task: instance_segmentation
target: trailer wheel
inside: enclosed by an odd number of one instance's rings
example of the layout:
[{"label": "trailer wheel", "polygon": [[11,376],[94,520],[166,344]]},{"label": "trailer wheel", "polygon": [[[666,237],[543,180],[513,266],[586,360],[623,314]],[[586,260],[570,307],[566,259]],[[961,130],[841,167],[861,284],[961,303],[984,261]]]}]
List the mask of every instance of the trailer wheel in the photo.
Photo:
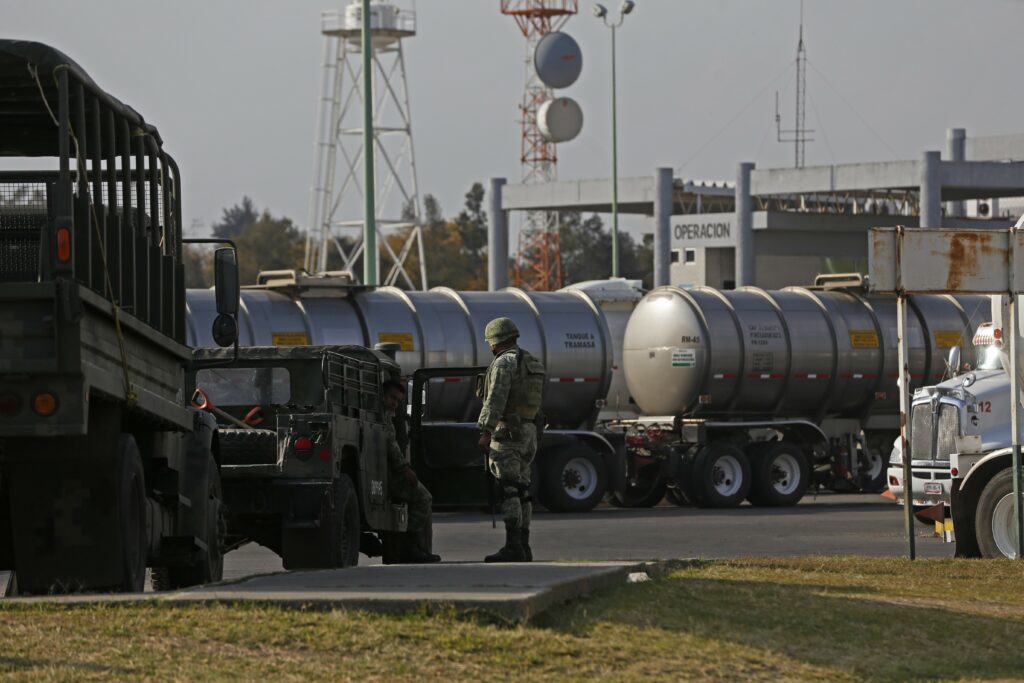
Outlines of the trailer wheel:
[{"label": "trailer wheel", "polygon": [[200,539],[206,545],[206,549],[201,551],[197,562],[190,566],[173,566],[155,567],[152,571],[152,581],[154,589],[160,591],[177,589],[220,581],[223,577],[224,551],[227,532],[226,509],[223,502],[223,495],[220,475],[216,464],[211,455],[208,459],[208,472],[204,522],[204,536]]},{"label": "trailer wheel", "polygon": [[660,471],[660,465],[649,465],[640,469],[638,473],[636,485],[627,487],[624,491],[613,492],[610,497],[610,502],[617,507],[634,508],[649,508],[655,506],[664,498],[667,488],[667,480]]},{"label": "trailer wheel", "polygon": [[289,570],[323,568],[333,568],[355,566],[358,562],[360,533],[361,529],[358,502],[352,480],[345,474],[341,474],[322,495],[320,511],[316,527],[285,529],[283,536],[282,558],[284,568]]},{"label": "trailer wheel", "polygon": [[858,484],[861,491],[868,493],[878,493],[884,491],[887,486],[887,473],[888,459],[878,450],[865,446],[860,459],[858,477]]},{"label": "trailer wheel", "polygon": [[542,495],[542,502],[547,509],[558,512],[580,512],[592,510],[601,500],[606,490],[606,474],[604,462],[600,456],[587,446],[577,443],[561,449],[548,450],[539,465],[542,475],[541,489]]},{"label": "trailer wheel", "polygon": [[218,441],[221,463],[227,465],[256,464],[276,464],[278,457],[277,447],[278,443],[276,431],[262,429],[218,428]]},{"label": "trailer wheel", "polygon": [[747,496],[751,485],[750,466],[747,458],[741,450],[726,443],[712,443],[699,452],[694,462],[694,471],[697,478],[695,488],[696,504],[701,507],[712,508],[725,508],[739,506]]},{"label": "trailer wheel", "polygon": [[1016,521],[1014,513],[1012,470],[1007,468],[997,473],[984,487],[979,498],[975,523],[975,531],[982,558],[1015,558],[1018,553],[1016,534]]},{"label": "trailer wheel", "polygon": [[787,506],[796,504],[803,496],[809,484],[810,471],[805,455],[798,446],[790,442],[783,441],[771,444],[755,453],[751,452],[750,462],[752,477],[752,483],[748,498],[752,504],[760,506]]}]

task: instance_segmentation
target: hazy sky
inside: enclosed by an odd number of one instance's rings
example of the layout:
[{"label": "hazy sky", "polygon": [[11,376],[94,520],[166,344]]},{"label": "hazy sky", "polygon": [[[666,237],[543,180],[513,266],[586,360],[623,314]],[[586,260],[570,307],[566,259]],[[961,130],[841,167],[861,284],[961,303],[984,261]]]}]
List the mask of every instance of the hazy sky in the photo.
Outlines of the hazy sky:
[{"label": "hazy sky", "polygon": [[[100,85],[137,109],[159,128],[185,179],[185,219],[209,226],[222,210],[248,193],[259,205],[306,225],[321,61],[320,11],[346,5],[314,0],[0,0],[3,37],[39,40],[60,48],[86,69]],[[842,2],[806,0],[804,32],[810,62],[808,124],[818,130],[807,152],[807,165],[918,157],[923,149],[942,149],[949,126],[967,127],[969,136],[1024,132],[1024,89],[1020,88],[1024,50],[1019,39],[1024,3],[1005,0],[862,0]],[[737,162],[748,159],[763,167],[792,165],[792,146],[775,142],[774,92],[781,92],[784,126],[792,125],[799,0],[640,0],[619,34],[620,175],[647,175],[657,166],[674,166],[684,178],[733,179]],[[470,183],[496,176],[520,178],[518,110],[523,83],[524,40],[512,20],[499,14],[499,0],[418,0],[418,35],[405,42],[421,192],[436,194],[446,214],[455,214]],[[610,176],[609,34],[582,1],[581,13],[564,28],[582,45],[585,69],[577,84],[560,93],[574,97],[584,109],[585,126],[578,140],[560,146],[559,177],[566,179]]]}]

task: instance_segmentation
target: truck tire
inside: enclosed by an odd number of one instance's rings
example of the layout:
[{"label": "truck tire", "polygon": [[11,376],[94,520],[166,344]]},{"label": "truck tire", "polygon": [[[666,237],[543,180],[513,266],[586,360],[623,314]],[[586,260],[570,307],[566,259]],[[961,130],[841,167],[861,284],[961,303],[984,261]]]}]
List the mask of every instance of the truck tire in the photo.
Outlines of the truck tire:
[{"label": "truck tire", "polygon": [[541,486],[542,502],[547,509],[557,512],[582,512],[592,510],[603,498],[606,488],[606,473],[604,461],[599,454],[583,444],[577,443],[564,448],[550,450],[543,453],[539,465],[542,476]]},{"label": "truck tire", "polygon": [[107,587],[117,592],[140,593],[144,591],[148,548],[148,535],[146,521],[146,489],[143,468],[139,451],[133,435],[121,434],[118,439],[116,465],[116,500],[117,518],[121,539],[122,578],[118,585]]},{"label": "truck tire", "polygon": [[275,431],[262,429],[218,428],[218,440],[221,463],[225,465],[268,464],[274,464],[278,463],[277,440],[277,435]]},{"label": "truck tire", "polygon": [[282,560],[285,569],[291,570],[348,567],[357,565],[358,561],[361,524],[358,503],[354,485],[348,475],[342,473],[322,497],[317,527],[310,529],[305,528],[285,529],[283,536]]},{"label": "truck tire", "polygon": [[975,522],[975,530],[977,542],[983,558],[1015,558],[1017,554],[1017,546],[1013,496],[1012,469],[1006,469],[997,473],[984,487],[979,497]]},{"label": "truck tire", "polygon": [[627,481],[627,488],[623,491],[616,491],[611,493],[609,502],[616,507],[633,508],[650,508],[660,503],[664,497],[668,487],[666,477],[662,475],[659,465],[648,465],[637,472],[637,485],[629,486]]},{"label": "truck tire", "polygon": [[739,506],[748,495],[751,485],[750,465],[746,456],[741,450],[727,443],[712,443],[701,450],[694,459],[693,471],[695,478],[694,486],[695,502],[698,507],[711,508],[727,508]]},{"label": "truck tire", "polygon": [[[223,501],[223,493],[219,471],[212,455],[208,460],[208,471],[204,533],[201,539],[207,548],[199,553],[196,563],[190,566],[166,566],[153,568],[152,573],[153,589],[159,591],[172,590],[220,581],[223,577],[224,547],[227,532],[226,511]],[[199,503],[193,499],[193,505]]]},{"label": "truck tire", "polygon": [[774,507],[794,505],[802,498],[809,484],[810,469],[804,454],[798,446],[790,442],[773,443],[755,451],[749,449],[752,480],[748,499],[753,505]]},{"label": "truck tire", "polygon": [[880,493],[887,489],[887,476],[888,458],[881,451],[866,446],[862,451],[857,480],[859,489],[866,493]]}]

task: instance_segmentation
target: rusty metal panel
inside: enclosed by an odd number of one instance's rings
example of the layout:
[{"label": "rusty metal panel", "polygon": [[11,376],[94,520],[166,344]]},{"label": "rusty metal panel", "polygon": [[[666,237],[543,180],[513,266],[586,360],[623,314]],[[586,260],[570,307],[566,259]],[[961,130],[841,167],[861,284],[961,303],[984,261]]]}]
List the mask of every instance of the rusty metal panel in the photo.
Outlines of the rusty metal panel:
[{"label": "rusty metal panel", "polygon": [[875,228],[869,232],[869,264],[870,290],[877,292],[927,293],[1000,293],[1024,291],[1024,230],[951,230],[887,228]]}]

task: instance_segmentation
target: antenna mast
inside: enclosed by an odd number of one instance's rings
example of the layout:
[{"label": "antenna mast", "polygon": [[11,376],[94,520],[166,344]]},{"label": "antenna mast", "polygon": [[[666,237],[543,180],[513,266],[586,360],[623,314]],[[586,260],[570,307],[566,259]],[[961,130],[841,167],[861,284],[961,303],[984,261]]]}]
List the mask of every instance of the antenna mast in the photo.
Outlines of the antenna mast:
[{"label": "antenna mast", "polygon": [[805,148],[808,141],[815,141],[807,135],[815,131],[806,127],[806,65],[807,59],[806,50],[803,38],[803,0],[800,2],[800,15],[799,36],[796,61],[796,92],[795,125],[793,130],[782,130],[778,93],[776,92],[775,118],[777,129],[777,137],[779,142],[794,142],[795,168],[803,168],[805,164]]},{"label": "antenna mast", "polygon": [[[557,158],[556,143],[547,140],[541,132],[538,123],[538,112],[541,106],[554,97],[552,90],[541,81],[533,67],[533,55],[537,45],[544,36],[563,27],[566,22],[578,12],[578,0],[501,0],[500,9],[502,14],[514,17],[519,28],[526,39],[526,76],[521,110],[521,158],[523,183],[543,183],[557,180]],[[520,231],[518,255],[515,268],[515,281],[518,286],[540,291],[550,291],[561,287],[561,261],[558,228],[558,213],[549,211],[530,211]]]}]

